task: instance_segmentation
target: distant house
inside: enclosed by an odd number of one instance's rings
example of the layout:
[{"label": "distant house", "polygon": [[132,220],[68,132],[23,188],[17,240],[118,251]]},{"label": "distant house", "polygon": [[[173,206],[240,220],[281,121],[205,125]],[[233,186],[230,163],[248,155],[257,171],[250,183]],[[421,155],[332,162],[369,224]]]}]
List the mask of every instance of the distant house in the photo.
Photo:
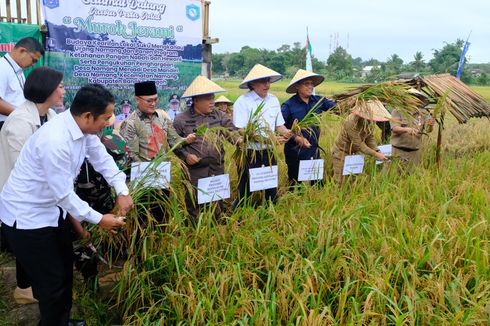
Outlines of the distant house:
[{"label": "distant house", "polygon": [[380,68],[379,64],[378,66],[367,66],[363,67],[360,73],[360,77],[362,78],[366,78],[371,72],[374,68],[379,69],[381,69]]},{"label": "distant house", "polygon": [[482,70],[480,69],[472,69],[470,72],[473,77],[480,77],[482,73]]}]

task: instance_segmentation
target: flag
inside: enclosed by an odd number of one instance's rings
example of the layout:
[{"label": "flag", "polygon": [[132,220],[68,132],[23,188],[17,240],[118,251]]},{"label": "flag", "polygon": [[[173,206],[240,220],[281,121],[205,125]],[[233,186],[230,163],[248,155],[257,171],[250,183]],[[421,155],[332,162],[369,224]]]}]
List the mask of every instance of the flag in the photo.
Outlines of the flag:
[{"label": "flag", "polygon": [[306,52],[306,70],[309,71],[313,71],[312,62],[312,48],[311,44],[309,40],[308,29],[307,30],[306,47],[305,46]]},{"label": "flag", "polygon": [[463,66],[464,64],[465,56],[471,43],[466,40],[459,60],[458,68],[456,74],[456,78],[458,78],[459,79],[461,75]]}]

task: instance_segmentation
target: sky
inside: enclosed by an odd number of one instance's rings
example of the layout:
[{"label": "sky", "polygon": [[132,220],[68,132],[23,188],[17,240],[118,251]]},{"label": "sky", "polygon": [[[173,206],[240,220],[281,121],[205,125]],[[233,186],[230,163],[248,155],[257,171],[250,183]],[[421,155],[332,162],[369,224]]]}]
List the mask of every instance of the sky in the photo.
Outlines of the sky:
[{"label": "sky", "polygon": [[463,1],[447,0],[413,0],[409,1],[389,0],[341,0],[337,1],[323,0],[211,0],[210,11],[210,37],[219,38],[219,43],[213,45],[213,53],[237,52],[245,45],[261,49],[276,50],[282,45],[300,42],[303,48],[306,41],[306,30],[308,26],[310,42],[313,48],[313,55],[322,61],[326,61],[330,53],[338,46],[343,46],[353,58],[360,57],[364,60],[372,58],[384,61],[396,52],[407,63],[413,61],[414,53],[421,51],[426,63],[432,58],[435,49],[441,49],[447,43],[453,43],[458,39],[466,40],[469,34],[470,46],[466,57],[469,63],[490,63],[490,0],[467,0]]}]

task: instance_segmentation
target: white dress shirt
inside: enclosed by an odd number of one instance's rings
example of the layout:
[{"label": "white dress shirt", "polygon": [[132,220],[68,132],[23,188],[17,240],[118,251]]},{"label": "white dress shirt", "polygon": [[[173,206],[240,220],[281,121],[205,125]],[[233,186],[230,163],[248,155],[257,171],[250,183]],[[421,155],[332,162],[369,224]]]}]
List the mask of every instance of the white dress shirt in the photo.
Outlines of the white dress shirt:
[{"label": "white dress shirt", "polygon": [[[35,103],[26,100],[22,105],[17,108],[14,112],[9,115],[0,132],[0,191],[1,191],[18,157],[23,146],[31,135],[40,128],[41,124],[39,113]],[[47,113],[47,117],[48,121],[56,116],[56,112],[50,108]]]},{"label": "white dress shirt", "polygon": [[74,182],[79,173],[81,165],[86,156],[97,172],[102,174],[109,184],[115,187],[116,193],[120,194],[128,191],[125,181],[126,177],[119,169],[96,135],[84,135],[71,114],[69,110],[58,115],[46,124],[31,136],[24,146],[16,163],[0,195],[0,219],[4,223],[12,227],[15,221],[17,229],[36,229],[50,226],[54,227],[58,226],[59,211],[58,206],[80,221],[85,220],[95,224],[100,222],[102,215],[78,197],[74,191]]},{"label": "white dress shirt", "polygon": [[[25,81],[25,77],[23,73],[23,69],[15,62],[9,54],[6,54],[4,57],[0,58],[0,98],[10,104],[16,108],[23,104],[26,100],[24,97],[23,90]],[[0,114],[0,121],[6,121],[7,116]]]},{"label": "white dress shirt", "polygon": [[[279,126],[284,125],[285,121],[282,115],[279,100],[272,94],[267,94],[264,99],[259,96],[253,91],[249,91],[238,98],[234,104],[233,115],[233,124],[238,128],[246,128],[249,120],[260,104],[264,101],[264,106],[261,111],[259,120],[260,128],[269,128],[272,133]],[[268,147],[267,145],[260,146],[260,144],[255,143],[248,144],[248,149],[264,149]],[[269,137],[265,132],[261,135],[264,137]]]}]

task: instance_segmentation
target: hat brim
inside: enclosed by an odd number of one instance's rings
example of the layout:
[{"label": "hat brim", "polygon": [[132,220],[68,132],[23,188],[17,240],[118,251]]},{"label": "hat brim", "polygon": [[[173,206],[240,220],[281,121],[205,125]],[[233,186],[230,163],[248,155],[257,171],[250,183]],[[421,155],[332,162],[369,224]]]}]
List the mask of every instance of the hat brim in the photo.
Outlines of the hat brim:
[{"label": "hat brim", "polygon": [[384,106],[381,102],[372,100],[362,104],[352,110],[352,114],[353,113],[362,118],[370,121],[377,122],[389,122],[392,117],[390,113]]},{"label": "hat brim", "polygon": [[313,80],[314,86],[315,87],[322,83],[323,82],[325,78],[323,76],[319,75],[316,75],[312,76],[307,76],[303,78],[298,80],[294,83],[288,86],[285,93],[294,94],[297,92],[296,87],[298,84],[300,82],[304,80],[309,79]]},{"label": "hat brim", "polygon": [[225,92],[225,90],[216,90],[218,91],[203,92],[199,92],[191,94],[184,94],[180,97],[186,99],[191,99],[191,98],[199,96],[212,94]]},{"label": "hat brim", "polygon": [[281,75],[272,75],[270,76],[263,76],[248,80],[242,82],[239,86],[240,89],[249,89],[248,84],[254,81],[267,78],[270,78],[270,82],[273,83],[278,81],[282,79],[284,77]]}]

